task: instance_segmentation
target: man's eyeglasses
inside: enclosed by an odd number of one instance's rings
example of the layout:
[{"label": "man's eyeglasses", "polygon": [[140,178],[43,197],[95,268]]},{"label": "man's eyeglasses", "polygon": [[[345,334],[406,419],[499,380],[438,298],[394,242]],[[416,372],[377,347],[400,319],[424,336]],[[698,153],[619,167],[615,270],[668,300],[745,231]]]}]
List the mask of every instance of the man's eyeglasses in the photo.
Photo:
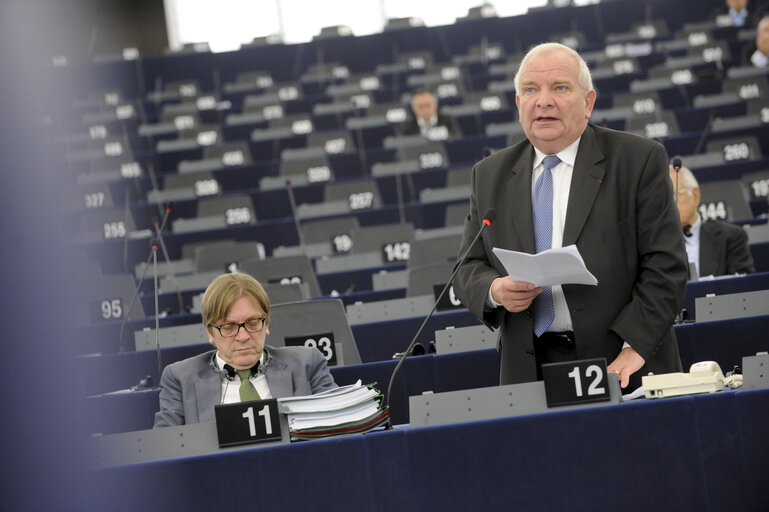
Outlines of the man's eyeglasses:
[{"label": "man's eyeglasses", "polygon": [[233,337],[237,335],[242,326],[248,333],[255,333],[261,331],[268,321],[263,317],[249,319],[242,323],[229,322],[220,325],[216,325],[212,323],[207,324],[209,327],[213,327],[217,329],[222,337]]}]

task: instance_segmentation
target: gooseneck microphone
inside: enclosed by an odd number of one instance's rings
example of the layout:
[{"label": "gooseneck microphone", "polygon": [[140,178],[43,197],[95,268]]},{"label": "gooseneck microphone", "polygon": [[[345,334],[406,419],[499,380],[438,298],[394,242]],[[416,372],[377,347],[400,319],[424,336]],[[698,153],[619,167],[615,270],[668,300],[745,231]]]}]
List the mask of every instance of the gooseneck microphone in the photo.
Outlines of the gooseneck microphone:
[{"label": "gooseneck microphone", "polygon": [[157,259],[158,241],[154,237],[151,241],[153,263],[154,279],[154,304],[156,349],[158,369],[158,376],[162,375],[162,370],[161,351],[159,341],[159,296],[158,289],[157,266]]},{"label": "gooseneck microphone", "polygon": [[[479,230],[466,250],[457,263],[453,272],[434,304],[407,348],[402,354],[396,366],[391,375],[386,395],[386,407],[389,409],[393,384],[397,374],[416,344],[417,340],[424,329],[427,323],[434,313],[445,294],[451,286],[459,269],[465,260],[470,251],[479,239],[486,228],[490,226],[495,219],[497,214],[496,210],[492,208],[487,210],[484,216]],[[392,420],[388,419],[387,429],[392,429]]]},{"label": "gooseneck microphone", "polygon": [[180,288],[176,279],[172,261],[169,256],[166,246],[164,242],[164,238],[162,233],[165,226],[174,207],[174,201],[170,201],[166,206],[162,222],[158,222],[157,218],[152,218],[152,223],[155,230],[155,235],[160,244],[163,255],[168,266],[169,277],[175,288],[178,304],[180,314],[185,312]]},{"label": "gooseneck microphone", "polygon": [[142,274],[135,288],[134,294],[131,299],[123,317],[119,332],[119,353],[125,352],[125,348],[123,344],[123,338],[124,330],[132,309],[143,283],[151,261],[156,250],[153,247],[145,263]]}]

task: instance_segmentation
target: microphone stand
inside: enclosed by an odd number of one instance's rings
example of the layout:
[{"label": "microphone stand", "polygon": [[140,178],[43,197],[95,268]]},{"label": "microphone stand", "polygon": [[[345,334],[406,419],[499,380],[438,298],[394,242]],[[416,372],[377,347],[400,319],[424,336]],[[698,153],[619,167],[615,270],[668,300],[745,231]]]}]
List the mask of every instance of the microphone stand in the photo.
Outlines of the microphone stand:
[{"label": "microphone stand", "polygon": [[[403,365],[407,357],[411,352],[416,344],[419,337],[428,322],[436,310],[444,295],[451,286],[455,277],[464,261],[471,250],[486,228],[491,225],[496,215],[496,210],[490,209],[486,213],[482,222],[481,227],[466,250],[457,263],[453,272],[431,309],[405,351],[404,351],[391,375],[386,395],[386,408],[389,409],[393,384],[396,376]],[[392,423],[391,418],[388,418],[387,430],[392,429]]]},{"label": "microphone stand", "polygon": [[175,203],[171,200],[166,207],[166,212],[162,222],[159,227],[158,224],[157,219],[153,219],[153,225],[155,229],[156,236],[158,240],[166,262],[169,267],[169,273],[175,288],[179,307],[179,314],[184,313],[185,309],[183,303],[181,291],[176,278],[172,263],[167,250],[162,232],[172,211]]},{"label": "microphone stand", "polygon": [[156,239],[151,240],[154,275],[154,293],[155,315],[155,330],[156,346],[158,370],[158,377],[162,376],[162,368],[161,353],[159,341],[159,301],[157,271],[157,255],[158,243]]}]

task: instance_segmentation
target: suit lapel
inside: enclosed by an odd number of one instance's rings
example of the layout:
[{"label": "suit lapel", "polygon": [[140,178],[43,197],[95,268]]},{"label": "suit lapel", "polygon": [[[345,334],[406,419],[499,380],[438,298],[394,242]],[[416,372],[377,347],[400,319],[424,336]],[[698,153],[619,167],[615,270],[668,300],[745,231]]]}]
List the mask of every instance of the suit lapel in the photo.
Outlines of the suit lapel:
[{"label": "suit lapel", "polygon": [[604,160],[604,156],[597,144],[594,131],[589,124],[581,139],[573,171],[562,243],[563,247],[575,244],[584,226],[599,190],[605,174],[605,169],[595,164]]},{"label": "suit lapel", "polygon": [[717,226],[710,222],[702,222],[700,233],[699,256],[700,267],[698,270],[700,276],[715,275],[719,273],[718,264],[720,257],[719,251],[722,245],[719,240],[721,236],[720,230],[716,229]]},{"label": "suit lapel", "polygon": [[534,151],[530,144],[520,158],[512,164],[512,173],[507,185],[508,190],[506,197],[510,198],[510,208],[511,216],[510,221],[513,225],[520,242],[523,252],[536,253],[533,230],[531,186]]},{"label": "suit lapel", "polygon": [[194,384],[197,406],[198,420],[201,422],[210,421],[214,421],[214,407],[221,402],[221,379],[219,375],[212,370],[209,364],[206,364],[204,368],[199,372]]},{"label": "suit lapel", "polygon": [[288,371],[286,364],[272,357],[264,369],[264,373],[270,392],[274,398],[290,397],[294,395],[293,383],[290,371]]}]

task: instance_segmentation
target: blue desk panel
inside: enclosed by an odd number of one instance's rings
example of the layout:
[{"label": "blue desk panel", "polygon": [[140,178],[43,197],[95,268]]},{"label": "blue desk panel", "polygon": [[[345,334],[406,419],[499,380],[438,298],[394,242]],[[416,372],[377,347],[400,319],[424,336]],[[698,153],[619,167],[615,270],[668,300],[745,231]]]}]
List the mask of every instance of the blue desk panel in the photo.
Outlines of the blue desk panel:
[{"label": "blue desk panel", "polygon": [[[769,390],[752,390],[651,401],[642,400],[623,404],[502,419],[363,434],[113,468],[91,472],[94,485],[110,503],[111,510],[218,510],[223,503],[248,503],[251,510],[354,511],[433,511],[588,510],[592,511],[641,510],[768,510],[769,499],[764,480],[769,471],[769,449],[764,436],[769,427]],[[232,472],[238,466],[248,471]]]}]

